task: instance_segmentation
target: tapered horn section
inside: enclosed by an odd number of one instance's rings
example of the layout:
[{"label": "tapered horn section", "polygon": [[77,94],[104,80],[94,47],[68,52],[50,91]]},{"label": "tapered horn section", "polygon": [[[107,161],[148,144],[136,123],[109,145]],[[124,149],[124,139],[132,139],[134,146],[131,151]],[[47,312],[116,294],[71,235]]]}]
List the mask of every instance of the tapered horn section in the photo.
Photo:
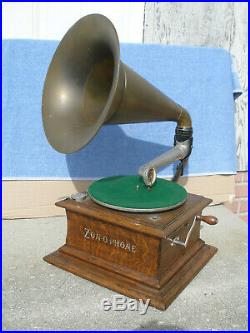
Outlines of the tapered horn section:
[{"label": "tapered horn section", "polygon": [[192,128],[192,123],[191,118],[188,112],[182,107],[169,98],[159,90],[126,65],[121,62],[119,70],[125,72],[121,75],[125,77],[125,84],[123,88],[121,102],[117,107],[116,112],[105,122],[108,124],[114,124],[146,122],[163,121],[176,121],[179,128]]},{"label": "tapered horn section", "polygon": [[184,130],[192,128],[191,119],[187,111],[166,96],[127,66],[120,61],[120,53],[118,36],[113,24],[104,16],[97,14],[93,14],[84,17],[74,24],[62,39],[51,61],[45,81],[43,93],[42,109],[44,130],[50,144],[58,151],[64,153],[70,153],[85,147],[95,135],[103,124],[115,124],[160,121],[173,121],[177,122],[178,133],[185,134],[190,132]]}]

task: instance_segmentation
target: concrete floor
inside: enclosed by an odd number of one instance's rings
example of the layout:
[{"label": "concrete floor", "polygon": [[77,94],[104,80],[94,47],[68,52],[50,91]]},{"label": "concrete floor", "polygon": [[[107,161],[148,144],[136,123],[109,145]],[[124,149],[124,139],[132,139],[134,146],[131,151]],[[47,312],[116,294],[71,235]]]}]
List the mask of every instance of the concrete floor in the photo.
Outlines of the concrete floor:
[{"label": "concrete floor", "polygon": [[3,221],[3,330],[247,330],[247,225],[223,206],[208,207],[203,213],[216,215],[219,219],[219,224],[213,227],[205,225],[202,231],[202,238],[210,244],[219,248],[219,252],[186,288],[165,312],[160,311],[150,307],[145,315],[130,311],[102,311],[101,300],[105,298],[111,299],[115,293],[43,262],[42,257],[63,244],[65,240],[66,230],[66,217],[59,217],[38,219]]}]

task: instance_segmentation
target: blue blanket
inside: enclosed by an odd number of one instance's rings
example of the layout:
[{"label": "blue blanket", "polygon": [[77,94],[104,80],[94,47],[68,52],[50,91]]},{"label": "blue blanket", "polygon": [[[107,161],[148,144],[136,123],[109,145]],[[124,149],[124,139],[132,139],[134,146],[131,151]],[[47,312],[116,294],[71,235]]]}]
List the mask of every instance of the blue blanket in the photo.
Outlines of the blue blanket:
[{"label": "blue blanket", "polygon": [[[57,41],[19,40],[3,40],[3,179],[72,179],[97,178],[107,176],[123,174],[136,174],[138,167],[158,155],[164,152],[173,145],[173,140],[175,124],[170,122],[141,124],[104,126],[96,137],[86,148],[79,152],[67,155],[61,154],[52,149],[47,142],[42,127],[41,108],[42,88],[49,63],[58,43]],[[223,50],[215,48],[128,44],[121,44],[121,59],[141,75],[189,111],[193,119],[194,135],[193,150],[185,174],[194,175],[227,174],[236,172],[236,154],[234,116],[234,93],[240,93],[237,80],[231,69],[232,62],[230,54]],[[161,170],[160,175],[166,176],[172,175],[174,166],[172,165]]]}]

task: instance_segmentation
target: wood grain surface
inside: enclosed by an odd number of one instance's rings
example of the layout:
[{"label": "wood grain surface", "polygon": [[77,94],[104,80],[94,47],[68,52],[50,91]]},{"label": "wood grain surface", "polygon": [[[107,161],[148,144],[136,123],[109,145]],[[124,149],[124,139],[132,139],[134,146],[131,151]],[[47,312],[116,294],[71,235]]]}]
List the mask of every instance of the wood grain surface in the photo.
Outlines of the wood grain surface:
[{"label": "wood grain surface", "polygon": [[[67,232],[66,243],[56,251],[46,256],[44,260],[60,268],[133,298],[146,300],[150,298],[150,304],[163,311],[177,296],[216,252],[216,248],[205,244],[200,238],[200,222],[193,224],[197,215],[209,204],[211,200],[200,196],[189,194],[186,202],[180,207],[171,211],[162,212],[154,215],[115,211],[98,205],[87,198],[80,203],[70,199],[58,202],[57,205],[66,209],[67,219]],[[184,241],[189,238],[188,244]]]},{"label": "wood grain surface", "polygon": [[234,57],[243,93],[236,101],[236,111],[235,115],[237,147],[238,169],[242,171],[248,169],[248,156],[247,152],[248,140],[248,74],[248,33],[247,29],[248,23],[248,4],[243,2],[157,2],[146,2],[145,5],[143,39],[145,43],[155,43],[184,45],[221,47],[229,51]]},{"label": "wood grain surface", "polygon": [[104,207],[94,202],[88,197],[82,202],[77,202],[71,199],[63,200],[56,203],[56,206],[64,208],[72,214],[67,218],[70,219],[77,220],[72,213],[80,214],[89,217],[89,218],[107,222],[119,227],[124,227],[125,224],[127,229],[136,232],[142,233],[156,237],[162,238],[166,238],[169,236],[184,223],[191,223],[195,215],[200,214],[203,209],[211,203],[211,199],[205,198],[205,197],[193,194],[188,194],[188,197],[185,203],[178,208],[167,211],[155,213],[130,213]]}]

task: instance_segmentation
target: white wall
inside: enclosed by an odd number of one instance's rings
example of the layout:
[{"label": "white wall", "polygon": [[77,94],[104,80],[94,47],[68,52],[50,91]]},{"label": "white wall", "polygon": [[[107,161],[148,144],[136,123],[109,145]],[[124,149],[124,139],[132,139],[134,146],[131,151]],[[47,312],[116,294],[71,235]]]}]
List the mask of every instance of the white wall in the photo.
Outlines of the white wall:
[{"label": "white wall", "polygon": [[60,40],[72,24],[80,18],[88,14],[95,13],[103,14],[109,18],[115,26],[119,36],[120,42],[142,42],[143,36],[144,2],[19,2],[2,2],[3,32],[3,38],[51,39]]}]

